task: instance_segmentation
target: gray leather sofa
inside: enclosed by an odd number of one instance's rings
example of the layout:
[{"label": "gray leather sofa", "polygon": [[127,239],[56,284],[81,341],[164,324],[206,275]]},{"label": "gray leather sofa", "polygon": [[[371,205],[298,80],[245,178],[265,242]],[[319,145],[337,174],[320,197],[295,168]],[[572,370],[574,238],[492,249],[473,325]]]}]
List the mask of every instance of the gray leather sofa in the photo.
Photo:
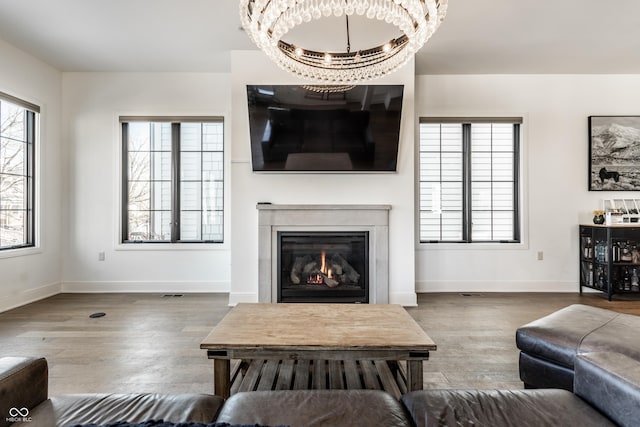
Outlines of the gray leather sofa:
[{"label": "gray leather sofa", "polygon": [[640,363],[617,353],[589,353],[578,355],[575,364],[575,393],[560,389],[500,390],[425,390],[408,393],[401,397],[400,404],[384,393],[373,391],[322,391],[252,392],[233,395],[224,405],[217,420],[235,424],[289,425],[293,427],[358,426],[391,426],[439,427],[446,426],[536,427],[579,426],[584,427],[637,426],[640,419]]},{"label": "gray leather sofa", "polygon": [[574,304],[520,327],[516,332],[516,345],[520,349],[519,374],[526,388],[560,388],[572,391],[574,384],[574,373],[577,356],[582,353],[609,352],[620,353],[640,362],[640,317],[586,305]]},{"label": "gray leather sofa", "polygon": [[[405,394],[399,402],[385,392],[374,390],[319,390],[248,392],[235,394],[225,402],[219,397],[199,394],[175,395],[141,394],[82,394],[47,397],[48,369],[46,360],[41,358],[0,358],[0,427],[15,424],[29,426],[64,426],[76,424],[111,424],[119,421],[136,422],[161,419],[174,423],[187,422],[207,424],[215,422],[221,425],[315,427],[354,427],[493,426],[602,426],[636,426],[640,416],[640,362],[621,354],[602,352],[577,355],[575,362],[575,393],[559,389],[529,390],[426,390]],[[27,416],[27,422],[20,424],[17,418]]]},{"label": "gray leather sofa", "polygon": [[410,393],[402,397],[402,402],[408,410],[416,426],[509,426],[528,427],[551,426],[621,426],[625,427],[638,426],[640,418],[640,363],[623,355],[603,352],[579,354],[575,360],[575,376],[574,393],[561,389],[533,389],[502,391],[498,390],[428,390]]},{"label": "gray leather sofa", "polygon": [[103,424],[125,420],[129,422],[139,422],[151,419],[160,419],[173,422],[191,422],[210,423],[214,421],[224,401],[220,397],[201,394],[166,395],[154,394],[71,394],[48,398],[48,364],[44,358],[4,357],[0,359],[0,427],[8,426],[13,424],[31,427],[49,427],[88,423]]}]

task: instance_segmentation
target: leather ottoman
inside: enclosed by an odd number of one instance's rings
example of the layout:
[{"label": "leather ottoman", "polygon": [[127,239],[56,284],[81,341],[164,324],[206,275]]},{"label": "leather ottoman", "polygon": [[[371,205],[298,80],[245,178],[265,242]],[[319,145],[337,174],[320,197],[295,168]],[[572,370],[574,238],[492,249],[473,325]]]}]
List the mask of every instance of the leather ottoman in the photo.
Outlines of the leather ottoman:
[{"label": "leather ottoman", "polygon": [[596,352],[616,352],[627,355],[640,361],[640,317],[591,306],[574,304],[520,327],[516,333],[516,344],[520,351],[520,377],[527,388],[560,388],[573,391],[574,369],[576,357],[579,353]]}]

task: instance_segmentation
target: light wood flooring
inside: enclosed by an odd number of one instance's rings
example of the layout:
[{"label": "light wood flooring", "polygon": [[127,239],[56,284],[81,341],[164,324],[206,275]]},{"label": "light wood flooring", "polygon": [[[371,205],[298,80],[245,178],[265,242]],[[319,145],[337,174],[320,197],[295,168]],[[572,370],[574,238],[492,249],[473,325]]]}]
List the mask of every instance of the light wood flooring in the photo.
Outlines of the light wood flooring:
[{"label": "light wood flooring", "polygon": [[[186,294],[181,297],[164,296],[160,294],[62,294],[0,314],[0,356],[16,355],[43,356],[49,360],[49,394],[101,392],[213,393],[213,364],[199,348],[200,342],[229,310],[227,294]],[[515,330],[521,325],[573,303],[588,304],[640,315],[640,299],[607,301],[602,294],[512,293],[474,293],[469,296],[457,293],[419,294],[419,305],[406,309],[439,347],[424,364],[424,388],[523,388],[518,376],[518,351],[515,346]],[[106,312],[106,317],[93,319],[88,316],[96,312]]]}]

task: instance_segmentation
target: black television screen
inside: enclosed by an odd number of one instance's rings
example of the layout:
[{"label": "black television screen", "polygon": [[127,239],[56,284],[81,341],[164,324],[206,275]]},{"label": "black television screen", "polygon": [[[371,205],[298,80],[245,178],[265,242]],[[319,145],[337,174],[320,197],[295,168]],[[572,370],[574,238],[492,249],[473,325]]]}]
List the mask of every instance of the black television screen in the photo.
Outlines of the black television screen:
[{"label": "black television screen", "polygon": [[321,91],[300,85],[247,85],[247,94],[253,171],[305,172],[310,171],[347,172],[396,172],[403,94],[403,85],[358,85],[343,91]]}]

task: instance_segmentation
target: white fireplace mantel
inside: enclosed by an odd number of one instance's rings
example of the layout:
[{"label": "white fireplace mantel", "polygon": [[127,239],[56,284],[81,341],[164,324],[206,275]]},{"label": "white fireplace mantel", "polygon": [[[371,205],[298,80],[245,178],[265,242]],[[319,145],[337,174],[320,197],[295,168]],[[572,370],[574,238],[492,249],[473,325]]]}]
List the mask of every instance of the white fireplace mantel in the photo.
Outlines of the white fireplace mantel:
[{"label": "white fireplace mantel", "polygon": [[257,207],[259,228],[258,237],[258,252],[259,302],[277,302],[277,233],[283,231],[369,231],[369,303],[389,304],[389,216],[391,205],[280,205],[259,203]]}]

